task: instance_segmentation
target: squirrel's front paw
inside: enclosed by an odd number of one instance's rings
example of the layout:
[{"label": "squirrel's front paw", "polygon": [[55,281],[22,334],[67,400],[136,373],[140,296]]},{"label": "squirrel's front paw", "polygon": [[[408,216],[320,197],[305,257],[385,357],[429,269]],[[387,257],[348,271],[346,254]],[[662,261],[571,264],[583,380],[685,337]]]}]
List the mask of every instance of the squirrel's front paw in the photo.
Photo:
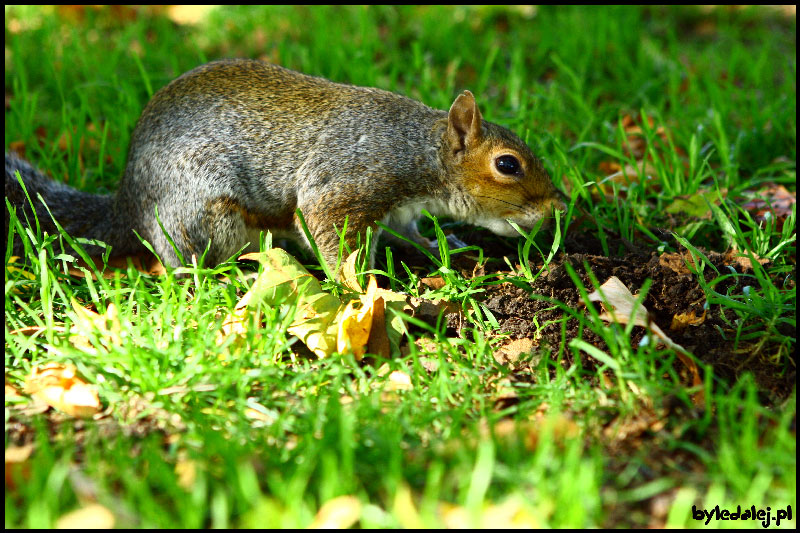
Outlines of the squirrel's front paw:
[{"label": "squirrel's front paw", "polygon": [[[446,240],[448,244],[449,249],[453,249],[462,248],[469,246],[468,244],[463,241],[454,234],[450,234],[446,236]],[[438,250],[438,240],[434,239],[429,241],[429,248],[434,250]]]}]

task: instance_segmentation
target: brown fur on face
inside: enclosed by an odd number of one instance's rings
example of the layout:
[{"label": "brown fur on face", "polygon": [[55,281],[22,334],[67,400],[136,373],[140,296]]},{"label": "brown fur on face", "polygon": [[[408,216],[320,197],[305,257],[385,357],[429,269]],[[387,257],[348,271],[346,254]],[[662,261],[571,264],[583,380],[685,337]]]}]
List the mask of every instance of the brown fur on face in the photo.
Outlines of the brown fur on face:
[{"label": "brown fur on face", "polygon": [[[499,233],[513,235],[513,228],[501,222],[508,218],[526,228],[531,228],[542,218],[549,216],[554,208],[564,209],[564,205],[542,164],[519,138],[506,129],[482,120],[480,112],[471,93],[466,91],[454,103],[449,114],[447,137],[451,172],[455,176],[462,189],[475,201],[475,208],[479,213],[474,220]],[[496,161],[503,156],[512,156],[519,162],[520,170],[516,175],[505,174],[497,168]]]}]

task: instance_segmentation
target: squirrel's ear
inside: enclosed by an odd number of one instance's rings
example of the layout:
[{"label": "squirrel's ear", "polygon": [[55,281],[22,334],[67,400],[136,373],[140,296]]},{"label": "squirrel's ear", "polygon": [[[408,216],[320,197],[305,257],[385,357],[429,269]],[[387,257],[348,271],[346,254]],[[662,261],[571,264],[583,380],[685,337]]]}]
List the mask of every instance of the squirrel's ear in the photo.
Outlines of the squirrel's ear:
[{"label": "squirrel's ear", "polygon": [[449,111],[447,136],[452,149],[455,152],[463,150],[481,139],[482,117],[474,97],[470,91],[466,90],[456,98]]}]

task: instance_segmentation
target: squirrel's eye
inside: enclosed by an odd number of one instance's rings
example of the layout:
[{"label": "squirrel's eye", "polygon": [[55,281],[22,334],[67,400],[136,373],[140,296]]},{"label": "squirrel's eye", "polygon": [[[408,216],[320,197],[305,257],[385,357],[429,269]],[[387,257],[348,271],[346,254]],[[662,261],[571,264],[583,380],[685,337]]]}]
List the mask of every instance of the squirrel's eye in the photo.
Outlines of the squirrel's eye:
[{"label": "squirrel's eye", "polygon": [[502,155],[495,160],[495,166],[501,173],[509,175],[516,175],[520,170],[521,166],[519,162],[516,157],[509,155]]}]

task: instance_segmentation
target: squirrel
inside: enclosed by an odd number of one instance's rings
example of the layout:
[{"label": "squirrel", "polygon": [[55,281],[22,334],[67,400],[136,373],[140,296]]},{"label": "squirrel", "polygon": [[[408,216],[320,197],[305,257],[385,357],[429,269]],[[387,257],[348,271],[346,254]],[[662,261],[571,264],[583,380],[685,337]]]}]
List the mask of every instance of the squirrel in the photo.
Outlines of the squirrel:
[{"label": "squirrel", "polygon": [[[48,178],[14,153],[6,153],[6,196],[22,222],[33,221],[30,204],[14,173],[18,170],[44,231],[57,231],[38,196],[69,235],[102,241],[111,246],[112,255],[133,255],[146,250],[138,236],[150,243],[162,262],[174,267],[206,252],[205,265],[218,265],[247,247],[257,249],[260,231],[309,244],[295,210],[300,209],[311,235],[328,265],[337,265],[341,229],[346,226],[345,240],[352,246],[357,236],[378,221],[418,242],[427,243],[415,226],[421,210],[482,226],[505,237],[518,235],[507,220],[529,229],[563,204],[543,165],[524,142],[507,129],[483,120],[472,92],[462,91],[448,111],[436,110],[410,98],[383,90],[337,83],[255,60],[231,59],[211,62],[185,73],[158,91],[146,106],[132,134],[125,171],[115,195],[85,193]],[[91,255],[103,249],[90,244],[84,247]],[[6,210],[6,232],[8,236],[9,214]]]}]

